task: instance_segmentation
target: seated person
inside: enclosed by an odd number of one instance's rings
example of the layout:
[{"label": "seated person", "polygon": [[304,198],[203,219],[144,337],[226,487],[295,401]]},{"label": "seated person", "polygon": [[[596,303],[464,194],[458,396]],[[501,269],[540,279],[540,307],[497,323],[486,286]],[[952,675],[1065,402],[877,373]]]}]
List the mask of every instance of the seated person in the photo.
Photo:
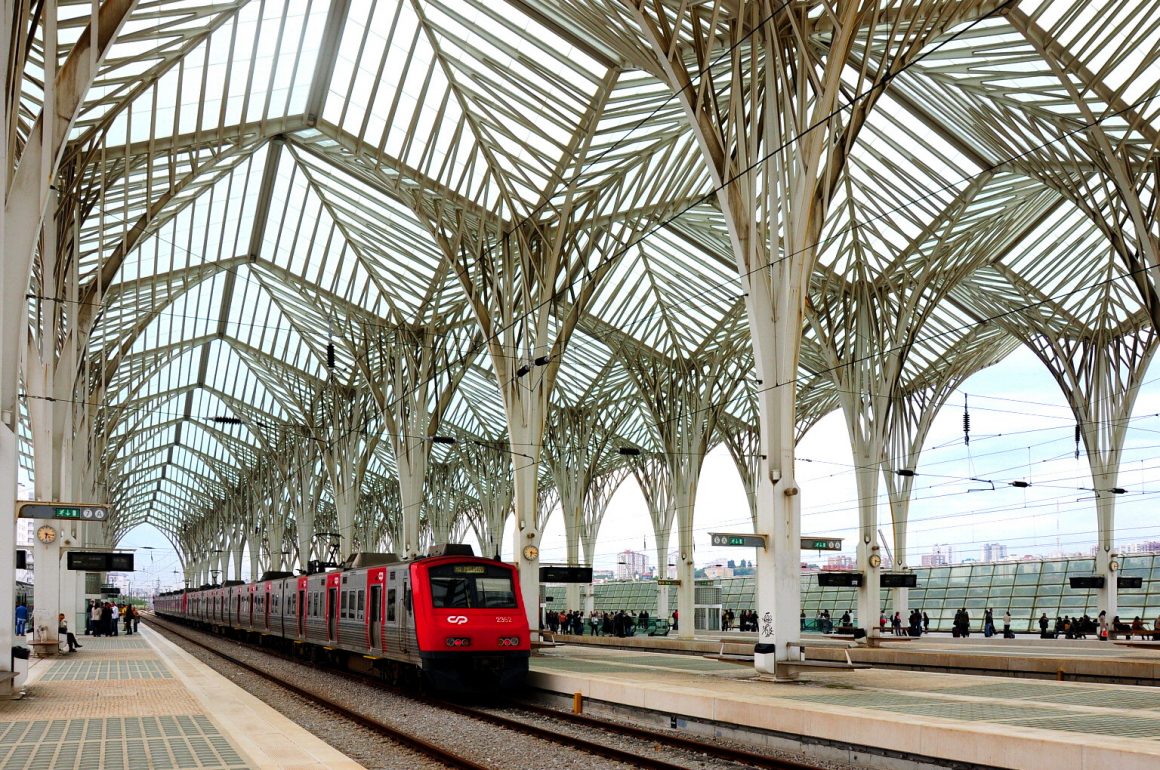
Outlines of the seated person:
[{"label": "seated person", "polygon": [[83,646],[78,643],[74,634],[68,629],[66,617],[63,613],[58,615],[58,634],[64,634],[68,647],[68,652],[74,652],[79,648]]},{"label": "seated person", "polygon": [[1144,636],[1144,625],[1142,619],[1138,616],[1136,616],[1131,625],[1131,635],[1139,635],[1142,639]]},{"label": "seated person", "polygon": [[1112,623],[1112,631],[1122,633],[1130,631],[1130,627],[1128,624],[1121,622],[1119,616],[1114,616]]}]

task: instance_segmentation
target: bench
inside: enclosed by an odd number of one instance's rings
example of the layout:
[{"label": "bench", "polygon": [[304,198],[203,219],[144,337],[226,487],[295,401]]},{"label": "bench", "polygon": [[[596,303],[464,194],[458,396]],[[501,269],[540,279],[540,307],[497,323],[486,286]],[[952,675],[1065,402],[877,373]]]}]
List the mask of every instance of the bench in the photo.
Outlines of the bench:
[{"label": "bench", "polygon": [[36,656],[40,658],[53,656],[61,651],[60,646],[61,640],[56,639],[52,640],[35,640],[28,643],[33,649]]},{"label": "bench", "polygon": [[1151,650],[1160,649],[1160,641],[1151,640],[1139,641],[1134,641],[1129,640],[1113,642],[1117,646],[1121,646],[1138,649]]},{"label": "bench", "polygon": [[812,668],[819,669],[860,670],[873,668],[871,665],[862,663],[855,663],[847,659],[847,662],[814,660],[792,661],[777,662],[777,665],[792,668],[808,669]]},{"label": "bench", "polygon": [[754,656],[750,654],[716,653],[718,654],[704,654],[700,657],[718,662],[733,663],[741,665],[754,665]]},{"label": "bench", "polygon": [[1133,636],[1139,636],[1141,640],[1149,640],[1155,635],[1159,633],[1153,629],[1143,629],[1134,631],[1130,629],[1120,630],[1113,630],[1109,627],[1108,634],[1108,640],[1114,640],[1121,637],[1127,640],[1131,640]]}]

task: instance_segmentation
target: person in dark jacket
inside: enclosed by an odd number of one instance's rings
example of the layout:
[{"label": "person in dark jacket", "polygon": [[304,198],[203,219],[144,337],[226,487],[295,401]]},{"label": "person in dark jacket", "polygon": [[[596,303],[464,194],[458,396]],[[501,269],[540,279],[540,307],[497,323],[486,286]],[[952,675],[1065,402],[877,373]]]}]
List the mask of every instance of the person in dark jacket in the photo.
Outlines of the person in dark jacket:
[{"label": "person in dark jacket", "polygon": [[66,617],[62,612],[58,616],[58,635],[62,634],[65,635],[68,647],[68,652],[74,652],[79,648],[83,646],[78,643],[74,634],[68,629]]}]

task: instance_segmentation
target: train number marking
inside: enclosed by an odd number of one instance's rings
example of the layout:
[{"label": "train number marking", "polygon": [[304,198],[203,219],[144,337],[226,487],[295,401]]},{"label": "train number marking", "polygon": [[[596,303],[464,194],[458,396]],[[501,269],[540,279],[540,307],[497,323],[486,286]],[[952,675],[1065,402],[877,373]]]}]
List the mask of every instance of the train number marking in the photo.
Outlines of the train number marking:
[{"label": "train number marking", "polygon": [[498,623],[511,623],[513,618],[509,617],[505,617],[498,616],[494,619]]},{"label": "train number marking", "polygon": [[450,623],[458,625],[466,624],[468,622],[468,618],[466,616],[458,615],[456,616],[449,616],[447,620]]}]

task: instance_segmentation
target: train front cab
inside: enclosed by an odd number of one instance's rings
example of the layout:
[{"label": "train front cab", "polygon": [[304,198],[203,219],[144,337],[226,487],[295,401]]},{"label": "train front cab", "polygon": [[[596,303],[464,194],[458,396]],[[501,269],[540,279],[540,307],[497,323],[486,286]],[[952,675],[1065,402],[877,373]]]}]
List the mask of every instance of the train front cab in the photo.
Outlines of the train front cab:
[{"label": "train front cab", "polygon": [[414,614],[422,671],[436,689],[486,692],[519,688],[529,672],[530,636],[515,568],[510,564],[484,559],[456,557],[438,557],[420,560],[411,565],[411,589],[403,598],[407,613]]}]

